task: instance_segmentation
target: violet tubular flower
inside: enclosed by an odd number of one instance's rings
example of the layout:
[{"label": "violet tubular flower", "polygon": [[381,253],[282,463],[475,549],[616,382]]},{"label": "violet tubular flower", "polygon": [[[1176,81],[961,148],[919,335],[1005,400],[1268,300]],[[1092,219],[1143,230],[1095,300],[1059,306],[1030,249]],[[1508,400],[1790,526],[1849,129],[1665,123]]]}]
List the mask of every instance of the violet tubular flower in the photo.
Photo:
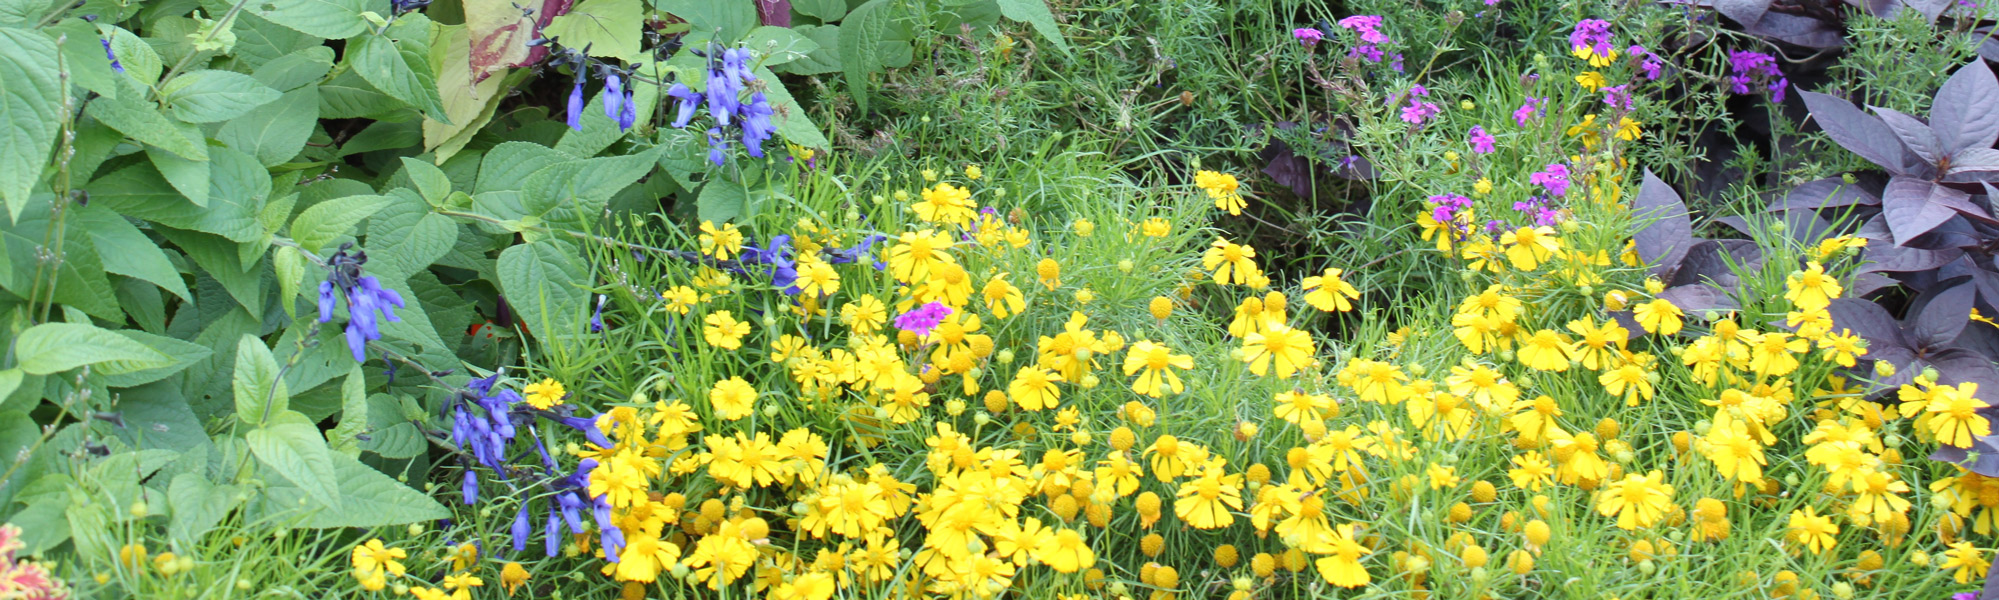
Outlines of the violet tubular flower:
[{"label": "violet tubular flower", "polygon": [[1315,47],[1323,38],[1324,33],[1315,28],[1295,28],[1292,33],[1295,39],[1303,46],[1308,49]]},{"label": "violet tubular flower", "polygon": [[900,315],[895,318],[895,326],[899,329],[909,331],[919,336],[926,336],[947,317],[954,311],[951,307],[935,302],[930,302]]},{"label": "violet tubular flower", "polygon": [[1547,164],[1543,171],[1530,175],[1530,184],[1543,186],[1552,196],[1565,196],[1571,185],[1570,173],[1566,165],[1558,163]]},{"label": "violet tubular flower", "polygon": [[392,309],[405,307],[405,302],[397,292],[382,287],[375,277],[362,275],[362,268],[366,261],[365,253],[348,254],[344,247],[327,260],[328,278],[319,285],[318,305],[321,323],[330,322],[334,315],[336,296],[344,297],[348,305],[349,318],[345,330],[345,337],[355,362],[366,362],[366,344],[370,341],[381,339],[378,317],[394,323],[400,321]]},{"label": "violet tubular flower", "polygon": [[113,50],[109,39],[100,39],[106,55],[112,69],[119,74],[126,74],[125,68],[121,63]]},{"label": "violet tubular flower", "polygon": [[581,131],[581,116],[584,106],[583,90],[584,86],[583,78],[579,75],[568,97],[567,110],[567,124],[572,130]]}]

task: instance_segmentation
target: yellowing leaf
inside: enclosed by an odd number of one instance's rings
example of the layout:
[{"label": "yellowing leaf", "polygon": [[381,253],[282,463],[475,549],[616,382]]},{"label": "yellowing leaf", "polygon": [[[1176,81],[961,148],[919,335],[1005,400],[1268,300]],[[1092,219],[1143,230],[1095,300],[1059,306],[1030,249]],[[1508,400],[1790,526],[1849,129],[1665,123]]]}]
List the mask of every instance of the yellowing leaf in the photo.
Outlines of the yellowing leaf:
[{"label": "yellowing leaf", "polygon": [[641,57],[640,41],[644,19],[639,0],[585,0],[573,8],[569,13],[555,18],[543,30],[543,37],[559,40],[562,46],[574,48],[589,47],[589,55],[602,58],[614,58],[629,62]]}]

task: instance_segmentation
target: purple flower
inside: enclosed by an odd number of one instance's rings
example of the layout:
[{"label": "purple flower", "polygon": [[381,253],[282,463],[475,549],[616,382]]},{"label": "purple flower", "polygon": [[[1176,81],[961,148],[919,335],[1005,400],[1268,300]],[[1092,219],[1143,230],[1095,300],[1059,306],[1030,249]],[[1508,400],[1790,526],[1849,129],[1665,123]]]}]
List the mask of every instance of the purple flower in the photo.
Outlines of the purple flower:
[{"label": "purple flower", "polygon": [[579,75],[568,98],[567,111],[567,124],[572,130],[581,131],[581,115],[584,105],[583,93],[584,89],[584,79]]},{"label": "purple flower", "polygon": [[1522,106],[1515,110],[1512,117],[1519,126],[1525,127],[1529,121],[1539,115],[1547,98],[1535,98],[1530,96],[1526,98]]},{"label": "purple flower", "polygon": [[1494,152],[1496,139],[1488,133],[1480,126],[1472,126],[1468,134],[1468,141],[1474,153],[1479,154],[1488,154]]},{"label": "purple flower", "polygon": [[752,94],[750,102],[744,108],[741,121],[742,141],[751,157],[760,158],[764,156],[762,145],[775,134],[776,128],[771,118],[774,112],[763,92],[759,91]]},{"label": "purple flower", "polygon": [[1342,19],[1337,23],[1343,28],[1356,31],[1360,34],[1361,41],[1372,44],[1382,44],[1390,42],[1389,38],[1379,32],[1378,28],[1384,23],[1384,17],[1373,15],[1356,15]]},{"label": "purple flower", "polygon": [[727,156],[728,140],[723,134],[719,127],[712,127],[707,132],[710,146],[709,159],[715,166],[722,166],[726,161]]},{"label": "purple flower", "polygon": [[1312,48],[1323,39],[1324,33],[1315,28],[1296,28],[1292,33],[1295,39],[1301,43],[1306,48]]},{"label": "purple flower", "polygon": [[1552,163],[1547,165],[1543,171],[1530,175],[1530,184],[1543,186],[1552,196],[1565,196],[1571,185],[1570,173],[1567,167],[1560,163]]},{"label": "purple flower", "polygon": [[607,118],[616,121],[624,111],[622,106],[625,99],[622,76],[615,72],[609,72],[605,79],[605,88],[601,95],[603,101],[604,111]]},{"label": "purple flower", "polygon": [[919,336],[928,336],[932,330],[954,311],[951,307],[935,302],[931,302],[897,316],[894,323],[897,328],[912,332]]},{"label": "purple flower", "polygon": [[1434,205],[1430,214],[1433,220],[1442,223],[1448,223],[1454,220],[1459,212],[1471,206],[1472,202],[1470,198],[1456,194],[1441,194],[1430,196],[1427,200]]},{"label": "purple flower", "polygon": [[113,50],[109,39],[100,39],[106,55],[112,69],[117,73],[122,74],[127,72],[120,62]]},{"label": "purple flower", "polygon": [[1633,99],[1627,85],[1610,86],[1602,89],[1605,95],[1604,102],[1609,106],[1626,111],[1633,110]]},{"label": "purple flower", "polygon": [[1752,93],[1752,84],[1771,92],[1773,101],[1782,103],[1788,82],[1781,72],[1774,57],[1765,53],[1750,51],[1731,51],[1729,58],[1731,73],[1726,79],[1731,83],[1733,94],[1745,94]]},{"label": "purple flower", "polygon": [[1655,81],[1660,78],[1663,65],[1662,60],[1641,45],[1632,45],[1626,49],[1627,54],[1640,61],[1640,68],[1645,74],[1648,80]]},{"label": "purple flower", "polygon": [[702,101],[703,96],[694,92],[682,83],[676,82],[667,90],[667,95],[677,100],[677,110],[676,117],[671,126],[677,128],[682,128],[688,125]]},{"label": "purple flower", "polygon": [[405,307],[404,299],[396,292],[382,287],[375,277],[362,275],[362,268],[366,260],[365,253],[348,254],[344,247],[328,259],[328,277],[319,287],[318,305],[321,323],[331,322],[334,315],[336,295],[345,297],[348,305],[349,319],[345,329],[345,336],[353,356],[357,362],[366,362],[366,342],[381,339],[378,318],[393,322],[400,322],[392,309]]},{"label": "purple flower", "polygon": [[1606,21],[1598,19],[1584,19],[1576,24],[1569,39],[1572,50],[1580,52],[1586,49],[1592,52],[1596,56],[1608,57],[1613,51],[1609,42],[1611,37],[1610,24]]},{"label": "purple flower", "polygon": [[597,297],[596,307],[593,316],[590,320],[590,331],[593,333],[600,333],[606,328],[603,319],[603,310],[608,296],[600,293]]}]

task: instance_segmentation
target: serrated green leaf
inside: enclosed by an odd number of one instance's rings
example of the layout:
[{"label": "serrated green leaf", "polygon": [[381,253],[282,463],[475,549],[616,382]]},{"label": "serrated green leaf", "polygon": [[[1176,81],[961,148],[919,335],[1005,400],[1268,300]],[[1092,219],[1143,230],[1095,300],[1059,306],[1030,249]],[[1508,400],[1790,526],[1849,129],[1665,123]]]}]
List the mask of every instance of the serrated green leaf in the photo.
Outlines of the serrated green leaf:
[{"label": "serrated green leaf", "polygon": [[112,32],[107,36],[111,43],[112,50],[119,58],[121,65],[125,67],[125,75],[137,83],[140,89],[148,88],[157,83],[164,69],[160,56],[152,46],[134,33],[119,27],[112,27]]},{"label": "serrated green leaf", "polygon": [[243,307],[253,313],[262,313],[266,302],[262,276],[243,263],[236,243],[212,234],[166,228],[160,228],[159,232],[175,245],[205,273]]},{"label": "serrated green leaf", "polygon": [[350,41],[348,61],[355,71],[376,89],[422,111],[428,118],[449,123],[437,87],[437,80],[429,60],[429,21],[419,13],[407,13],[382,33],[369,35]]},{"label": "serrated green leaf", "polygon": [[[584,0],[575,5],[568,13],[555,17],[542,30],[542,37],[559,41],[565,48],[588,48],[588,53],[592,56],[629,62],[639,59],[643,51],[640,43],[644,18],[639,0]],[[704,2],[721,3],[716,0],[704,0]]]},{"label": "serrated green leaf", "polygon": [[182,277],[159,244],[149,238],[128,220],[114,213],[99,203],[71,208],[70,220],[90,237],[100,256],[103,267],[107,272],[139,279],[153,284],[189,302],[194,300]]},{"label": "serrated green leaf", "polygon": [[31,27],[48,13],[51,2],[47,0],[8,0],[0,3],[0,24],[12,27]]},{"label": "serrated green leaf", "polygon": [[376,195],[337,198],[316,204],[302,211],[292,223],[290,229],[291,238],[306,252],[317,254],[329,243],[351,232],[355,225],[389,203],[388,197]]},{"label": "serrated green leaf", "polygon": [[[434,499],[391,478],[355,459],[332,453],[331,460],[337,479],[341,503],[338,507],[308,506],[300,526],[314,528],[379,527],[431,521],[450,517],[451,513]],[[299,489],[287,487],[274,487],[267,490],[265,501],[268,506],[298,508],[300,499],[310,497]]]},{"label": "serrated green leaf", "polygon": [[1011,20],[1027,23],[1065,55],[1070,55],[1071,51],[1061,32],[1052,12],[1044,0],[997,0],[1002,15]]},{"label": "serrated green leaf", "polygon": [[393,396],[378,393],[368,397],[370,438],[360,444],[362,449],[390,459],[407,459],[422,455],[429,446],[418,427],[402,414],[400,402]]},{"label": "serrated green leaf", "polygon": [[[263,425],[268,420],[289,410],[289,392],[280,376],[280,369],[269,348],[254,335],[243,335],[238,342],[232,381],[232,388],[238,420],[249,425]],[[314,439],[318,439],[315,431]]]},{"label": "serrated green leaf", "polygon": [[427,203],[434,205],[443,200],[452,191],[450,178],[440,169],[430,162],[411,157],[402,157],[401,160],[407,175]]},{"label": "serrated green leaf", "polygon": [[284,246],[278,248],[273,254],[273,265],[280,289],[281,304],[288,317],[296,317],[299,292],[305,275],[305,261],[301,252],[296,247]]},{"label": "serrated green leaf", "polygon": [[85,89],[103,96],[118,96],[121,89],[125,87],[121,82],[123,78],[115,73],[101,43],[98,30],[94,25],[79,18],[68,18],[44,31],[59,38],[59,43],[63,61],[72,81]]},{"label": "serrated green leaf", "polygon": [[219,122],[237,118],[258,107],[277,100],[282,96],[279,92],[245,74],[219,70],[200,70],[178,76],[162,85],[160,95],[163,104],[175,117],[187,122],[200,123]]},{"label": "serrated green leaf", "polygon": [[[207,159],[191,160],[154,145],[146,145],[145,150],[148,159],[171,185],[193,204],[204,207],[208,205],[208,194],[210,190],[211,164]],[[198,140],[190,140],[190,143],[198,143]]]},{"label": "serrated green leaf", "polygon": [[133,165],[99,178],[86,186],[93,203],[101,203],[121,215],[153,221],[170,227],[214,233],[238,242],[257,241],[267,232],[256,220],[266,203],[271,184],[268,172],[252,156],[226,148],[214,148],[212,156],[210,206],[204,208],[193,204],[174,191],[151,164]]},{"label": "serrated green leaf", "polygon": [[697,199],[697,213],[700,220],[722,223],[743,215],[747,210],[748,199],[747,190],[740,184],[724,180],[716,179],[703,184]]},{"label": "serrated green leaf", "polygon": [[362,76],[350,69],[337,75],[320,85],[321,99],[321,118],[330,119],[357,118],[380,118],[396,115],[407,107],[404,103],[382,92],[366,81]]},{"label": "serrated green leaf", "polygon": [[857,108],[864,113],[868,110],[869,86],[868,77],[882,67],[879,44],[884,40],[890,17],[887,13],[889,5],[887,0],[870,0],[851,11],[842,23],[839,41],[839,55],[850,95],[854,98]]},{"label": "serrated green leaf", "polygon": [[520,321],[545,344],[558,339],[587,333],[584,323],[588,310],[588,270],[574,258],[579,253],[573,246],[559,240],[545,240],[512,246],[502,252],[497,263],[501,290]]},{"label": "serrated green leaf", "polygon": [[341,386],[342,408],[340,417],[335,427],[325,433],[328,446],[333,450],[351,457],[358,457],[361,451],[360,441],[357,436],[367,431],[369,412],[366,390],[366,381],[359,365],[355,364],[350,370]]},{"label": "serrated green leaf", "polygon": [[596,221],[610,198],[619,191],[641,179],[655,167],[656,159],[654,150],[636,154],[588,159],[554,164],[541,169],[523,181],[522,202],[528,216],[538,217],[547,223],[563,226],[582,226]]},{"label": "serrated green leaf", "polygon": [[256,68],[251,75],[259,81],[281,92],[289,92],[320,81],[331,71],[335,63],[335,55],[331,48],[319,44],[305,49],[280,56]]},{"label": "serrated green leaf", "polygon": [[[5,277],[0,284],[18,296],[27,298],[40,282],[45,286],[53,274],[53,301],[69,308],[81,309],[100,318],[122,321],[124,316],[115,298],[115,289],[111,284],[91,237],[87,235],[65,235],[60,237],[62,261],[51,270],[37,258],[46,254],[46,244],[53,239],[52,204],[45,199],[30,204],[14,223],[0,219],[0,244],[4,244],[4,254],[0,255]],[[42,293],[50,293],[50,287],[41,287]]]},{"label": "serrated green leaf", "polygon": [[13,218],[17,218],[28,203],[32,188],[39,182],[54,146],[61,121],[58,117],[65,91],[57,73],[58,49],[54,40],[39,31],[0,27],[0,82],[5,82],[5,94],[0,94],[0,120],[5,126],[0,132],[0,145],[7,149],[0,153],[0,199],[4,199]]},{"label": "serrated green leaf", "polygon": [[367,245],[370,257],[369,268],[390,278],[403,278],[424,269],[448,253],[458,237],[458,225],[448,217],[431,212],[430,207],[407,190],[391,190],[392,203],[375,213],[369,222]]},{"label": "serrated green leaf", "polygon": [[801,59],[821,48],[818,42],[789,28],[769,26],[761,26],[752,30],[743,40],[743,46],[757,53],[762,59],[761,65],[767,67],[775,66]]},{"label": "serrated green leaf", "polygon": [[174,362],[173,358],[145,345],[108,330],[91,325],[72,323],[44,323],[29,328],[16,338],[14,348],[18,368],[27,374],[44,375],[64,372],[88,365],[93,366],[93,371],[107,374],[126,373],[169,365]]},{"label": "serrated green leaf", "polygon": [[216,138],[230,147],[256,157],[260,164],[270,167],[286,163],[299,154],[313,133],[319,117],[320,97],[317,85],[305,85],[282,95],[281,99],[260,107],[223,125]]},{"label": "serrated green leaf", "polygon": [[[777,114],[774,118],[778,131],[786,141],[806,148],[825,149],[830,147],[830,143],[824,136],[817,125],[813,123],[805,111],[795,100],[784,86],[774,83],[766,88],[769,102]],[[777,77],[769,69],[760,66],[755,69],[757,76],[764,81],[777,82]]]},{"label": "serrated green leaf", "polygon": [[[361,14],[370,10],[372,3],[366,0],[251,0],[245,7],[250,13],[275,23],[313,36],[330,39],[345,39],[366,31],[370,24]],[[376,8],[378,12],[387,12],[384,4]]]},{"label": "serrated green leaf", "polygon": [[168,530],[169,536],[184,543],[194,543],[197,537],[208,532],[240,504],[244,497],[241,489],[233,484],[215,485],[199,473],[183,473],[174,477],[168,488],[167,497],[172,514]]},{"label": "serrated green leaf", "polygon": [[753,0],[655,0],[655,6],[689,22],[694,31],[704,34],[713,34],[716,40],[727,43],[742,39],[760,21]]},{"label": "serrated green leaf", "polygon": [[171,358],[173,363],[158,367],[122,373],[106,373],[102,379],[107,387],[128,388],[145,385],[169,377],[210,356],[213,352],[206,347],[171,337],[127,329],[119,329],[116,333],[155,350]]},{"label": "serrated green leaf", "polygon": [[496,191],[520,191],[526,179],[543,168],[557,163],[576,159],[576,157],[546,146],[529,142],[503,142],[486,153],[481,162],[480,175],[474,187],[473,194]]},{"label": "serrated green leaf", "polygon": [[328,508],[339,509],[342,505],[342,484],[333,464],[333,455],[315,426],[304,415],[288,411],[274,415],[271,422],[250,431],[244,438],[253,454],[262,462],[296,485],[315,501]]},{"label": "serrated green leaf", "polygon": [[166,150],[187,160],[205,161],[210,159],[205,144],[200,143],[199,131],[192,126],[171,120],[152,103],[139,98],[139,94],[131,94],[116,98],[98,98],[89,103],[86,112],[89,116],[137,141]]},{"label": "serrated green leaf", "polygon": [[828,23],[839,20],[847,14],[849,4],[844,0],[792,0],[791,7],[798,13],[818,19],[823,23]]}]

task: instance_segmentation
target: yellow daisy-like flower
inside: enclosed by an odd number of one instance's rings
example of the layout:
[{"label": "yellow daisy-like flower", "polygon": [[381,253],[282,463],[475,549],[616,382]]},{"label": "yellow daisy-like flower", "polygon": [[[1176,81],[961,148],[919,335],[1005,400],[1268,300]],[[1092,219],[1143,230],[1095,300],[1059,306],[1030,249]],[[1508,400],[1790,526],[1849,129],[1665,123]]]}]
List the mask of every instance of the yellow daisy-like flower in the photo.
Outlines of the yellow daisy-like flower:
[{"label": "yellow daisy-like flower", "polygon": [[1594,92],[1603,87],[1609,85],[1607,80],[1599,71],[1585,71],[1574,78],[1579,85],[1589,91]]},{"label": "yellow daisy-like flower", "polygon": [[1238,180],[1232,175],[1206,170],[1197,171],[1195,180],[1196,186],[1203,190],[1215,203],[1217,209],[1225,210],[1231,215],[1240,215],[1246,204],[1240,193]]},{"label": "yellow daisy-like flower", "polygon": [[1806,269],[1794,272],[1787,277],[1785,298],[1801,309],[1808,310],[1820,309],[1829,306],[1830,300],[1841,297],[1842,289],[1837,279],[1825,272],[1823,266],[1818,261],[1809,262]]},{"label": "yellow daisy-like flower", "polygon": [[1056,384],[1064,380],[1061,374],[1040,366],[1029,366],[1020,368],[1008,387],[1008,398],[1023,409],[1031,411],[1037,411],[1055,407],[1059,404],[1060,391]]},{"label": "yellow daisy-like flower", "polygon": [[523,389],[525,401],[531,406],[539,410],[549,410],[556,406],[563,404],[563,400],[567,393],[563,385],[559,382],[551,378],[546,378],[539,382],[530,384]]},{"label": "yellow daisy-like flower", "polygon": [[1983,557],[1983,552],[1969,542],[1954,542],[1944,553],[1944,560],[1937,565],[1940,569],[1951,571],[1953,579],[1957,584],[1964,584],[1986,577],[1990,567],[1990,561]]},{"label": "yellow daisy-like flower", "polygon": [[1541,226],[1539,227],[1523,227],[1503,234],[1500,241],[1506,248],[1506,256],[1515,268],[1522,271],[1531,271],[1552,258],[1561,248],[1561,243],[1552,227]]},{"label": "yellow daisy-like flower", "polygon": [[1619,139],[1627,141],[1634,141],[1642,137],[1643,133],[1641,127],[1642,123],[1628,117],[1621,117],[1614,136]]},{"label": "yellow daisy-like flower", "polygon": [[1145,220],[1141,225],[1141,234],[1147,237],[1158,238],[1165,237],[1171,233],[1172,227],[1171,222],[1163,218],[1156,217]]},{"label": "yellow daisy-like flower", "polygon": [[1243,506],[1243,501],[1237,485],[1240,475],[1225,475],[1218,463],[1209,463],[1197,477],[1181,484],[1176,495],[1175,514],[1190,526],[1199,529],[1218,529],[1231,525],[1235,519],[1230,510],[1240,510]]},{"label": "yellow daisy-like flower", "polygon": [[1125,358],[1124,371],[1127,376],[1138,375],[1132,384],[1134,392],[1156,398],[1161,397],[1167,389],[1176,394],[1184,391],[1184,385],[1173,369],[1187,370],[1193,368],[1193,358],[1189,355],[1173,353],[1170,347],[1147,340],[1142,340],[1132,345]]},{"label": "yellow daisy-like flower", "polygon": [[1309,332],[1280,325],[1261,332],[1251,332],[1244,338],[1244,359],[1253,373],[1260,376],[1266,374],[1274,363],[1277,376],[1281,379],[1287,379],[1310,362],[1315,351],[1315,344]]},{"label": "yellow daisy-like flower", "polygon": [[955,260],[948,252],[954,245],[952,238],[946,233],[930,230],[905,232],[898,236],[897,241],[889,250],[886,257],[892,275],[899,281],[907,283],[921,282],[928,279],[933,266],[941,264],[955,264]]},{"label": "yellow daisy-like flower", "polygon": [[1343,270],[1336,268],[1327,268],[1322,275],[1303,278],[1302,286],[1306,293],[1305,300],[1314,307],[1326,312],[1347,312],[1353,309],[1352,300],[1357,300],[1361,294],[1354,286],[1342,280]]},{"label": "yellow daisy-like flower", "polygon": [[797,278],[794,284],[805,298],[821,298],[835,294],[840,290],[840,277],[836,270],[828,263],[815,257],[807,256],[798,260],[796,266]]},{"label": "yellow daisy-like flower", "polygon": [[1203,268],[1212,271],[1216,283],[1223,284],[1249,283],[1261,272],[1255,263],[1256,251],[1247,245],[1239,245],[1218,237],[1203,254]]},{"label": "yellow daisy-like flower", "polygon": [[742,338],[749,333],[750,325],[745,322],[737,321],[729,310],[722,310],[705,316],[704,321],[703,336],[706,344],[725,350],[736,350],[742,348]]},{"label": "yellow daisy-like flower", "polygon": [[402,577],[406,572],[406,567],[400,561],[407,558],[407,552],[403,549],[387,547],[378,537],[354,547],[351,558],[352,566],[357,572],[376,573],[386,573]]},{"label": "yellow daisy-like flower", "polygon": [[739,377],[732,377],[729,379],[720,381],[713,385],[708,396],[716,416],[726,420],[739,420],[754,413],[755,401],[759,394],[757,390],[746,381]]},{"label": "yellow daisy-like flower", "polygon": [[1320,574],[1330,584],[1346,588],[1355,588],[1367,585],[1372,580],[1360,562],[1361,558],[1373,552],[1354,538],[1352,531],[1355,527],[1350,525],[1333,528],[1333,536],[1330,542],[1330,552],[1316,561],[1315,565]]},{"label": "yellow daisy-like flower", "polygon": [[1940,393],[1934,394],[1924,407],[1924,416],[1929,430],[1936,436],[1938,443],[1961,448],[1969,448],[1974,439],[1992,434],[1990,422],[1978,411],[1989,406],[1987,402],[1976,398],[1978,383],[1966,382],[1956,386],[1937,386],[1931,391]]},{"label": "yellow daisy-like flower", "polygon": [[970,223],[976,214],[977,206],[971,199],[970,191],[945,182],[921,192],[922,201],[912,205],[919,219],[929,223],[944,223],[963,227]]},{"label": "yellow daisy-like flower", "polygon": [[1617,526],[1626,530],[1632,530],[1649,527],[1658,521],[1671,509],[1673,488],[1664,482],[1664,474],[1657,469],[1645,475],[1631,474],[1601,491],[1597,503],[1597,511],[1604,516],[1617,518]]},{"label": "yellow daisy-like flower", "polygon": [[1669,301],[1664,299],[1656,299],[1638,305],[1633,312],[1641,327],[1649,333],[1660,335],[1672,335],[1679,332],[1683,326],[1683,312]]},{"label": "yellow daisy-like flower", "polygon": [[699,227],[700,233],[698,240],[702,254],[720,260],[729,260],[742,250],[744,236],[734,224],[725,224],[718,227],[710,221],[703,221]]},{"label": "yellow daisy-like flower", "polygon": [[984,299],[988,308],[996,318],[1006,318],[1013,314],[1019,313],[1025,308],[1024,295],[1021,289],[1007,280],[1008,273],[1000,273],[993,276],[982,289],[981,295]]},{"label": "yellow daisy-like flower", "polygon": [[1566,371],[1576,350],[1574,344],[1554,330],[1544,329],[1536,332],[1522,341],[1517,356],[1522,364],[1536,370],[1558,372]]},{"label": "yellow daisy-like flower", "polygon": [[1067,573],[1075,573],[1093,566],[1096,561],[1096,557],[1087,540],[1079,533],[1072,529],[1061,529],[1045,539],[1032,551],[1033,557],[1058,572]]},{"label": "yellow daisy-like flower", "polygon": [[1816,508],[1808,506],[1803,509],[1793,511],[1788,518],[1787,539],[1816,554],[1821,554],[1837,545],[1836,535],[1840,532],[1839,526],[1832,522],[1831,517],[1817,514]]}]

